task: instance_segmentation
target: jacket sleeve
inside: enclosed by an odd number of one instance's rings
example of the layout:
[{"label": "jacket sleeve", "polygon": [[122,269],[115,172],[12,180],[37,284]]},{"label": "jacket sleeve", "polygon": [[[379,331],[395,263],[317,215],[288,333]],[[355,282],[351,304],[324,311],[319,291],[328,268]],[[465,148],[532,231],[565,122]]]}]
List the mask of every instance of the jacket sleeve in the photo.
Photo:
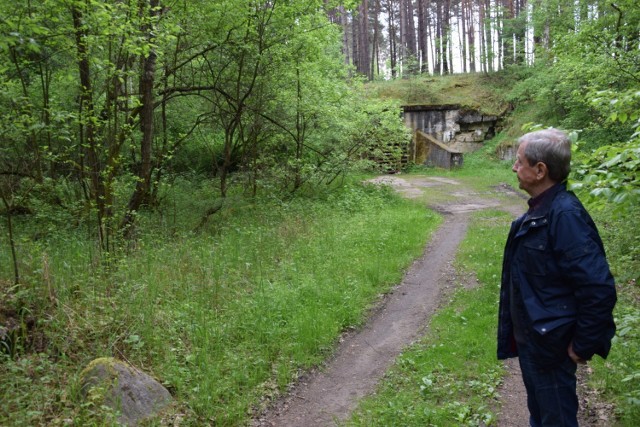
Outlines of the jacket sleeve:
[{"label": "jacket sleeve", "polygon": [[576,354],[587,361],[596,353],[604,358],[608,355],[611,344],[611,340],[615,333],[615,326],[612,313],[617,299],[614,279],[610,271],[602,242],[595,225],[586,211],[581,207],[563,211],[557,216],[553,229],[555,237],[553,244],[554,255],[562,272],[563,279],[572,289],[576,304],[577,317],[573,341],[573,348]]}]

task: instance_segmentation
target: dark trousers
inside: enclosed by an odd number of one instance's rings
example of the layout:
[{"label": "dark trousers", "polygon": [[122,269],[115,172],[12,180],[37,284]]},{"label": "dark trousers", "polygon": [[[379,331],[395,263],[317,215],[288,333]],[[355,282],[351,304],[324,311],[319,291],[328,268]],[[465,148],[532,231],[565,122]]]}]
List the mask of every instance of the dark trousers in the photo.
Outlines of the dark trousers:
[{"label": "dark trousers", "polygon": [[530,415],[530,427],[578,427],[577,417],[578,407],[578,401],[576,391],[576,364],[568,357],[559,365],[551,368],[547,367],[542,367],[538,364],[540,359],[529,346],[520,346],[519,351],[519,361],[527,394],[527,402]]}]

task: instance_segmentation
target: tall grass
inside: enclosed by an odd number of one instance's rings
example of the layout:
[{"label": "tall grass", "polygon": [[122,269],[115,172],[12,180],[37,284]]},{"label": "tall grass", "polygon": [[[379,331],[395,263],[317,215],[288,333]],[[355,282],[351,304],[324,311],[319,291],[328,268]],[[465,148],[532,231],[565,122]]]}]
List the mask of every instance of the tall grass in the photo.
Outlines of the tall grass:
[{"label": "tall grass", "polygon": [[[37,327],[47,344],[37,354],[26,340],[14,358],[3,356],[0,371],[0,425],[57,425],[69,419],[107,424],[109,412],[78,399],[77,374],[93,357],[108,356],[123,358],[158,377],[174,393],[177,403],[172,410],[190,424],[240,425],[271,396],[279,394],[305,369],[322,362],[331,352],[342,330],[360,325],[379,295],[400,281],[404,270],[421,252],[429,235],[440,219],[417,204],[400,199],[389,190],[352,184],[321,197],[282,201],[234,198],[197,233],[193,231],[211,195],[208,185],[187,186],[175,185],[164,197],[169,207],[164,215],[148,214],[138,218],[145,232],[140,235],[135,248],[125,248],[111,256],[107,265],[92,264],[92,245],[81,230],[60,230],[37,242],[29,237],[28,224],[21,224],[20,254],[26,282],[19,289],[2,289],[15,300],[10,304],[34,311]],[[40,301],[41,312],[35,312],[33,301]],[[12,277],[3,266],[2,277]],[[175,208],[178,215],[168,215]]]}]

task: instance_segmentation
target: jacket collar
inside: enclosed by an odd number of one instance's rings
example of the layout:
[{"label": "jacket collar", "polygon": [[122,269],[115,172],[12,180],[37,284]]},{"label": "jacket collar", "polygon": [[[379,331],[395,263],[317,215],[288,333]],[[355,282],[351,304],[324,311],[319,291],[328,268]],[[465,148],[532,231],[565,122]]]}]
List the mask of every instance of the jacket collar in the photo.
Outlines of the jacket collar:
[{"label": "jacket collar", "polygon": [[555,184],[537,196],[528,200],[529,209],[527,212],[527,217],[537,217],[546,215],[550,208],[552,202],[557,194],[562,191],[566,191],[566,181]]}]

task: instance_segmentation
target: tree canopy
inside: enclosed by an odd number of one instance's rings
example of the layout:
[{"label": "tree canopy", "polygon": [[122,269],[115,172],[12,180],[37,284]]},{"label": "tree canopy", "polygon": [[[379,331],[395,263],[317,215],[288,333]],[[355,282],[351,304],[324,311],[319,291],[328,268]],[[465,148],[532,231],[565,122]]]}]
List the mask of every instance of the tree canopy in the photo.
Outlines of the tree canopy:
[{"label": "tree canopy", "polygon": [[611,195],[612,200],[635,200],[637,163],[640,14],[633,1],[570,0],[485,0],[245,1],[238,0],[177,2],[158,0],[56,0],[13,2],[0,0],[2,10],[12,10],[0,20],[0,109],[0,190],[7,214],[28,208],[30,196],[64,207],[69,216],[83,215],[95,223],[94,234],[106,250],[112,235],[132,233],[137,211],[156,202],[160,183],[172,175],[184,173],[203,173],[217,178],[221,201],[235,188],[255,195],[262,187],[295,193],[306,183],[329,182],[376,150],[388,151],[409,140],[399,121],[398,105],[361,99],[359,88],[363,80],[468,72],[488,73],[503,70],[516,74],[518,82],[509,95],[514,106],[535,102],[540,107],[534,121],[581,131],[586,149],[608,145],[588,161],[603,161],[580,170],[597,194]]}]

